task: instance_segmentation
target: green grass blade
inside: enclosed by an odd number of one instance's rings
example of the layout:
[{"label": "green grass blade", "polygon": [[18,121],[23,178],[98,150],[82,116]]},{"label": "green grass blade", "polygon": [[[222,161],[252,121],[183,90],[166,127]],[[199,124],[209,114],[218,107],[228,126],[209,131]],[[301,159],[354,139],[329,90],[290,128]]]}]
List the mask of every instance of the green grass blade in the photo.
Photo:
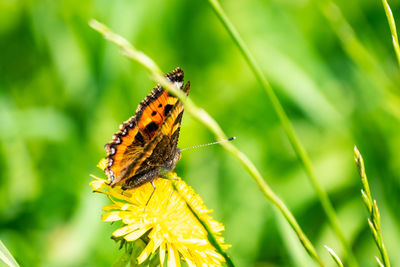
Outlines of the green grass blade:
[{"label": "green grass blade", "polygon": [[7,266],[14,267],[19,267],[19,265],[15,260],[12,255],[8,250],[1,240],[0,241],[0,258]]},{"label": "green grass blade", "polygon": [[392,36],[392,40],[394,48],[396,55],[397,60],[400,68],[400,51],[398,38],[396,26],[392,11],[387,1],[388,0],[382,0],[382,2],[385,12],[388,22]]},{"label": "green grass blade", "polygon": [[367,221],[376,244],[382,257],[383,263],[376,257],[377,261],[380,266],[384,266],[389,267],[391,266],[387,251],[385,246],[383,242],[383,238],[381,228],[380,215],[376,200],[373,199],[371,193],[367,176],[365,171],[365,167],[363,159],[361,154],[355,145],[354,148],[354,156],[355,162],[361,178],[363,188],[361,191],[363,200],[371,217]]},{"label": "green grass blade", "polygon": [[319,199],[333,229],[342,244],[344,250],[353,263],[355,262],[354,258],[341,229],[333,206],[326,193],[315,176],[310,159],[308,156],[306,151],[296,134],[294,129],[279,100],[252,54],[250,52],[240,35],[222,8],[217,0],[209,0],[210,5],[238,48],[249,65],[254,74],[261,84],[271,101],[273,107],[295,152],[297,155],[317,193]]},{"label": "green grass blade", "polygon": [[339,267],[343,267],[343,263],[342,262],[338,256],[334,251],[334,250],[325,245],[324,247],[326,248],[328,252],[331,256],[332,258]]},{"label": "green grass blade", "polygon": [[[391,79],[383,69],[381,64],[363,44],[357,36],[355,31],[345,17],[340,9],[333,0],[315,0],[318,7],[329,23],[332,29],[337,36],[344,50],[353,61],[366,75],[376,87],[382,89],[385,97],[382,104],[384,110],[395,117],[400,121],[400,99],[398,93],[398,85],[394,82]],[[399,58],[400,52],[398,42],[393,41],[394,47],[396,51],[396,54]]]}]

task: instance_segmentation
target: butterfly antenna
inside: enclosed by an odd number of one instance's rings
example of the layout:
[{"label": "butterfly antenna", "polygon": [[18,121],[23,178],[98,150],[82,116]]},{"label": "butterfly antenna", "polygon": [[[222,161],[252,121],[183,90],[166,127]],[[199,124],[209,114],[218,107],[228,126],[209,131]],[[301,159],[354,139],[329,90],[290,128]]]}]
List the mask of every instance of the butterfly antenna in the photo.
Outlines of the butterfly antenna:
[{"label": "butterfly antenna", "polygon": [[228,142],[236,139],[236,137],[230,137],[230,138],[223,140],[218,141],[206,144],[198,145],[186,148],[180,149],[180,151],[184,151],[185,150],[197,148],[202,147],[208,146],[221,143],[226,142]]}]

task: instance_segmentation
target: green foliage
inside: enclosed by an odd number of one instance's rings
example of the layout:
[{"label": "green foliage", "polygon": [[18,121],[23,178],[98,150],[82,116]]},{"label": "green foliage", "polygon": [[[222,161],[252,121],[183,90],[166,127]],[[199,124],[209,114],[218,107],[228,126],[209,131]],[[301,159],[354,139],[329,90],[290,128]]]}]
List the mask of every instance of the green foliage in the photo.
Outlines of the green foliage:
[{"label": "green foliage", "polygon": [[[92,17],[104,22],[157,62],[162,70],[169,71],[179,66],[185,71],[186,79],[192,82],[190,98],[213,117],[228,136],[236,136],[235,145],[253,161],[273,189],[286,203],[326,263],[332,262],[323,245],[328,245],[342,258],[340,243],[331,230],[316,195],[286,138],[266,95],[206,1],[127,1],[0,1],[0,238],[21,266],[110,266],[124,254],[109,236],[116,226],[101,222],[99,211],[105,203],[103,197],[90,193],[89,174],[104,175],[95,166],[104,155],[103,145],[109,141],[121,122],[133,115],[137,105],[155,85],[142,67],[129,61],[87,25]],[[333,203],[341,227],[361,266],[377,266],[373,256],[378,254],[365,219],[366,213],[359,195],[360,182],[352,161],[352,148],[355,143],[363,153],[368,168],[369,182],[380,209],[382,230],[392,266],[400,265],[400,256],[395,253],[399,243],[400,173],[399,147],[400,137],[398,130],[400,111],[398,86],[400,78],[385,14],[379,1],[334,1],[351,27],[333,28],[326,15],[337,15],[329,4],[325,6],[327,12],[320,13],[322,5],[307,1],[223,1],[222,5],[273,86],[310,158],[317,177]],[[301,246],[262,195],[256,185],[234,159],[218,146],[185,151],[176,170],[202,197],[217,219],[226,225],[225,238],[233,247],[227,251],[237,266],[265,265],[280,266],[310,266],[308,259],[302,257]],[[213,137],[206,128],[185,113],[179,143],[181,148],[213,141]],[[390,4],[395,18],[400,12],[400,5],[393,0]],[[344,37],[350,32],[357,36],[358,43]],[[369,53],[367,59],[359,48],[360,44]]]}]

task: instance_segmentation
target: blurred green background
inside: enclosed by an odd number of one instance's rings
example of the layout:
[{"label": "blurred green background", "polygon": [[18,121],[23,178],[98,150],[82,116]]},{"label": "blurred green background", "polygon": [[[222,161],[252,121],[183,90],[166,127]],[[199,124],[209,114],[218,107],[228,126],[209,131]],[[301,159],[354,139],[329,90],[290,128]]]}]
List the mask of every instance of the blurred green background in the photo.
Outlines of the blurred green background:
[{"label": "blurred green background", "polygon": [[[271,186],[290,208],[328,266],[334,265],[323,245],[327,245],[341,255],[340,244],[330,228],[315,194],[284,133],[267,96],[206,1],[161,0],[33,1],[0,0],[0,238],[22,266],[109,266],[123,254],[109,237],[116,226],[101,222],[102,206],[108,202],[105,196],[91,193],[89,173],[106,177],[95,165],[105,154],[103,147],[117,130],[120,123],[133,115],[139,102],[151,91],[155,84],[142,67],[121,55],[116,48],[88,26],[88,20],[95,18],[105,23],[155,60],[166,73],[180,66],[192,84],[190,97],[216,119],[228,135],[238,137],[233,143],[252,159]],[[400,156],[400,102],[399,71],[393,50],[388,24],[380,0],[337,0],[337,4],[372,57],[376,60],[378,71],[372,67],[350,39],[350,49],[345,47],[317,4],[317,0],[225,1],[222,5],[248,44],[281,100],[301,140],[309,153],[319,181],[328,192],[338,214],[340,222],[361,266],[377,266],[374,257],[378,253],[367,224],[367,214],[360,195],[361,184],[353,159],[353,144],[357,145],[364,157],[372,191],[381,211],[383,235],[393,266],[400,266]],[[177,173],[202,196],[207,206],[214,210],[213,216],[224,224],[226,242],[233,246],[227,251],[238,266],[310,266],[314,265],[281,215],[262,195],[246,171],[218,145],[184,152],[177,166]],[[186,113],[183,119],[179,144],[181,148],[214,141],[213,135]],[[400,2],[390,1],[396,19],[400,22]],[[327,12],[335,20],[336,13]]]}]

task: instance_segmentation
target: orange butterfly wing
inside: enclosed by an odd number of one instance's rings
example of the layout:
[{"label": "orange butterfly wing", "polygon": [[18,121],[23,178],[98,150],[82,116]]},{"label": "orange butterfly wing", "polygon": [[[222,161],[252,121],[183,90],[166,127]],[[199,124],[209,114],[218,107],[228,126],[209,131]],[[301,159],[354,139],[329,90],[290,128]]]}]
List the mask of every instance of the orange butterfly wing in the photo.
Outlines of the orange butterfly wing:
[{"label": "orange butterfly wing", "polygon": [[[113,136],[113,140],[105,145],[108,163],[105,171],[112,186],[119,184],[123,184],[137,174],[145,172],[167,163],[172,153],[176,153],[176,147],[178,139],[181,120],[183,112],[183,106],[179,99],[171,95],[165,90],[158,85],[139,105],[136,111],[136,115],[120,125],[120,130]],[[189,81],[183,88],[183,71],[179,68],[165,76],[176,85],[188,95],[190,87]]]}]

